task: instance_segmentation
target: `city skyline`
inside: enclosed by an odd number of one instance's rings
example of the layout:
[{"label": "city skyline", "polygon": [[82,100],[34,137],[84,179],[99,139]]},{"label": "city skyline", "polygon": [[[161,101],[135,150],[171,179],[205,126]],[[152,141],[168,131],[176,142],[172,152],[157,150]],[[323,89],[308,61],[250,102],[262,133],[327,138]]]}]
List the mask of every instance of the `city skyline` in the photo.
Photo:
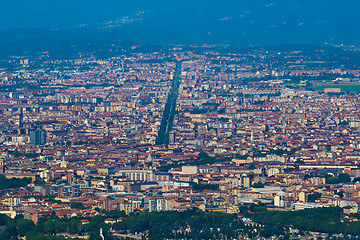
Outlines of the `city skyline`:
[{"label": "city skyline", "polygon": [[351,240],[360,238],[360,65],[358,2],[351,0],[341,3],[329,0],[227,0],[135,1],[111,0],[104,2],[89,0],[19,1],[4,1],[0,14],[0,240],[58,240],[73,239],[104,240],[127,239],[186,239],[191,240],[226,239],[286,240],[293,239]]}]

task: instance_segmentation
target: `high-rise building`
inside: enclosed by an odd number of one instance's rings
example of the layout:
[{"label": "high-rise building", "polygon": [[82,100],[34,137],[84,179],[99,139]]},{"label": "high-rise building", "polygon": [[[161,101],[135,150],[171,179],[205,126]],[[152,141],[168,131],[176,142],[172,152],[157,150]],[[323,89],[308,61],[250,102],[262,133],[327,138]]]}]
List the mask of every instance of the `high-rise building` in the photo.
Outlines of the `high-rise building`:
[{"label": "high-rise building", "polygon": [[176,135],[174,131],[171,131],[169,134],[169,144],[175,144],[176,139]]},{"label": "high-rise building", "polygon": [[23,126],[23,109],[21,106],[20,110],[19,119],[19,128],[21,129]]},{"label": "high-rise building", "polygon": [[30,139],[30,144],[33,145],[45,145],[46,143],[46,132],[45,130],[41,130],[37,129],[35,130],[31,130],[29,131]]}]

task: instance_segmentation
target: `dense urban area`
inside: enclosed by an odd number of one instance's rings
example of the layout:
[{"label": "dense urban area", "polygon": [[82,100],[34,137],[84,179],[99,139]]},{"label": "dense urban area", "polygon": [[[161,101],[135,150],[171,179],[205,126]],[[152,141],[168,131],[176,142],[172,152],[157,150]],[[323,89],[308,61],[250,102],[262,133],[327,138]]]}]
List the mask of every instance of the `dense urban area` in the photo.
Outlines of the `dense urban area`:
[{"label": "dense urban area", "polygon": [[1,59],[0,66],[0,239],[269,239],[357,239],[360,234],[359,210],[360,198],[360,74],[359,50],[337,46],[316,47],[304,46],[284,46],[280,48],[235,50],[210,46],[192,47],[174,46],[156,51],[138,50],[142,47],[135,45],[128,49],[106,48],[108,57],[100,57],[95,54],[83,54],[70,58],[55,58],[48,51],[35,56],[18,55]]}]

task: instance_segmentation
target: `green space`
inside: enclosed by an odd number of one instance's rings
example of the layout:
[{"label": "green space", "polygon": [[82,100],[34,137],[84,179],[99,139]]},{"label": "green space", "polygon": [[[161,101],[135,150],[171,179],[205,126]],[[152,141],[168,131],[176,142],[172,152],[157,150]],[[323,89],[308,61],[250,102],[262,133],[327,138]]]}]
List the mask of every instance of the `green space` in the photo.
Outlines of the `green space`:
[{"label": "green space", "polygon": [[[100,239],[102,238],[99,236],[100,228],[102,228],[105,239],[113,239],[109,232],[111,225],[105,224],[104,220],[109,216],[105,215],[98,215],[89,219],[89,223],[85,225],[82,224],[79,218],[59,218],[52,214],[39,219],[39,220],[36,226],[31,220],[24,219],[22,215],[19,215],[12,219],[6,215],[0,214],[0,225],[3,230],[2,234],[0,234],[0,240],[10,240],[25,239],[24,236],[28,240],[65,240],[66,238],[62,236],[56,236],[57,233],[67,233],[81,236],[89,234],[89,240]],[[72,238],[78,240],[82,238]],[[126,215],[122,213],[121,216]]]},{"label": "green space", "polygon": [[333,184],[346,183],[351,182],[351,178],[349,174],[344,173],[340,173],[336,176],[332,176],[328,175],[324,176],[326,177],[326,183],[329,184]]},{"label": "green space", "polygon": [[228,214],[216,212],[206,212],[196,209],[180,212],[172,211],[139,213],[130,215],[127,219],[113,225],[113,228],[117,230],[125,230],[130,229],[130,233],[139,233],[148,231],[147,239],[151,240],[160,239],[234,239],[238,234],[239,229],[244,229],[245,227],[243,223],[238,219],[236,214]]},{"label": "green space", "polygon": [[[197,166],[217,163],[222,162],[229,162],[233,159],[232,158],[226,157],[221,158],[219,157],[212,157],[207,154],[209,153],[203,152],[198,153],[198,157],[195,161],[193,160],[180,161],[175,163],[160,166],[159,169],[160,171],[164,171],[166,172],[172,168],[178,168],[184,166],[190,165]],[[249,156],[245,155],[241,155],[237,154],[236,158],[241,159],[245,159]]]},{"label": "green space", "polygon": [[193,190],[197,191],[198,192],[204,192],[202,191],[207,190],[218,191],[219,189],[219,184],[195,184],[197,183],[193,184]]},{"label": "green space", "polygon": [[174,117],[176,113],[176,105],[178,94],[179,84],[181,69],[181,62],[177,62],[173,84],[166,103],[160,127],[156,141],[156,145],[167,144],[169,144],[169,134],[172,128]]},{"label": "green space", "polygon": [[10,179],[6,178],[3,174],[0,174],[0,190],[7,189],[17,188],[24,187],[31,183],[32,181],[33,180],[29,177],[30,178],[21,178],[23,179],[16,178],[12,178]]},{"label": "green space", "polygon": [[[39,219],[36,226],[32,221],[25,219],[20,214],[13,219],[0,213],[0,229],[1,227],[0,240],[9,239],[13,240],[25,237],[29,240],[64,240],[63,236],[55,236],[59,233],[66,233],[81,236],[89,236],[89,240],[100,239],[99,233],[102,228],[105,240],[114,239],[110,231],[112,229],[127,234],[142,234],[144,239],[243,239],[247,238],[254,239],[258,237],[269,238],[276,235],[282,239],[290,239],[291,232],[290,228],[300,230],[295,235],[305,235],[310,231],[320,232],[329,234],[326,239],[355,239],[352,237],[360,235],[360,222],[343,221],[342,209],[338,207],[307,209],[299,211],[269,211],[263,204],[239,205],[240,213],[247,218],[252,218],[253,222],[258,224],[244,224],[243,220],[236,214],[228,214],[220,212],[202,211],[198,209],[190,209],[182,212],[174,211],[148,212],[135,212],[127,215],[122,211],[103,211],[95,217],[87,218],[88,224],[83,225],[80,218],[60,218],[52,213]],[[122,220],[112,224],[105,224],[107,217],[116,220],[122,218]],[[343,233],[345,238],[331,238],[331,234],[338,234]],[[359,218],[358,214],[353,216]]]},{"label": "green space", "polygon": [[40,154],[34,152],[32,153],[23,153],[21,152],[8,150],[7,152],[11,155],[15,156],[16,157],[23,157],[32,158],[36,158],[40,156]]},{"label": "green space", "polygon": [[[206,212],[196,209],[191,209],[183,212],[171,211],[132,213],[126,217],[125,212],[114,211],[110,212],[102,211],[102,214],[88,219],[90,223],[83,225],[79,218],[59,218],[52,214],[39,219],[36,226],[32,221],[24,219],[22,216],[18,216],[13,219],[0,213],[0,225],[3,231],[0,235],[0,240],[13,240],[26,237],[29,240],[65,240],[63,236],[55,236],[59,233],[67,233],[79,236],[89,235],[89,240],[102,239],[99,234],[100,228],[103,229],[104,240],[115,239],[110,232],[110,228],[125,233],[137,234],[141,233],[145,234],[144,239],[233,239],[240,234],[253,233],[253,227],[244,225],[242,221],[238,219],[237,214],[229,214],[217,212]],[[125,219],[114,224],[105,224],[105,219],[110,218],[117,219],[121,217]],[[72,238],[76,240],[81,238]]]},{"label": "green space", "polygon": [[260,207],[254,207],[253,210],[252,219],[256,222],[266,225],[272,226],[287,227],[292,227],[300,230],[307,231],[311,231],[328,233],[333,234],[339,234],[341,233],[345,235],[349,234],[355,236],[360,235],[360,222],[356,222],[342,221],[342,208],[336,207],[328,207],[311,209],[307,209],[299,211],[289,211],[285,212],[279,211],[269,211],[264,207],[258,206]]},{"label": "green space", "polygon": [[352,84],[329,84],[319,85],[315,87],[313,87],[313,90],[320,91],[322,91],[323,92],[325,88],[341,88],[341,91],[344,92],[360,92],[360,84],[355,84],[356,83]]}]

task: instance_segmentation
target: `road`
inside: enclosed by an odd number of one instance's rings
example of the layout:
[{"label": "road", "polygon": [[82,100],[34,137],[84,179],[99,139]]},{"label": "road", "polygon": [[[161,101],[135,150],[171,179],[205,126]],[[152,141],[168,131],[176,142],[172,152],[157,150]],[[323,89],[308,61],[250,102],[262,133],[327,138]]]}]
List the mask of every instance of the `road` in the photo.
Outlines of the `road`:
[{"label": "road", "polygon": [[178,96],[179,87],[180,81],[181,67],[182,63],[183,62],[179,61],[176,64],[175,73],[172,85],[167,101],[162,118],[162,120],[160,128],[158,133],[158,137],[156,143],[158,145],[164,144],[168,144],[169,142],[169,134],[172,128],[175,112],[176,114],[176,104]]}]

